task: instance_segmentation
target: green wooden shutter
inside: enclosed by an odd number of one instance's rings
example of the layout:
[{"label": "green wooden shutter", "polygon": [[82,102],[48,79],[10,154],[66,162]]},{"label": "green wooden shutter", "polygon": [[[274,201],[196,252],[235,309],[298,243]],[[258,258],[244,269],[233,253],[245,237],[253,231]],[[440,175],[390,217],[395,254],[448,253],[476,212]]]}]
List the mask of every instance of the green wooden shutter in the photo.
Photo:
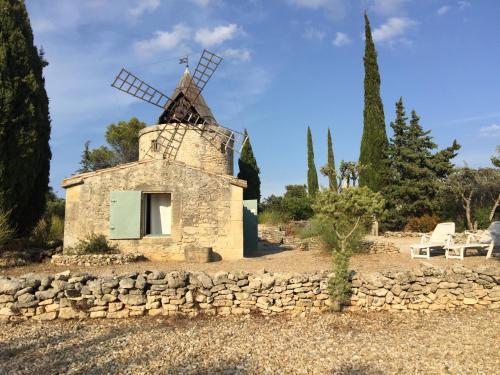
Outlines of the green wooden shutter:
[{"label": "green wooden shutter", "polygon": [[258,216],[257,218],[258,210],[258,205],[257,200],[243,200],[243,209],[244,249],[244,256],[249,256],[253,254],[258,248]]},{"label": "green wooden shutter", "polygon": [[141,191],[112,191],[110,195],[110,234],[109,239],[137,239],[141,237]]}]

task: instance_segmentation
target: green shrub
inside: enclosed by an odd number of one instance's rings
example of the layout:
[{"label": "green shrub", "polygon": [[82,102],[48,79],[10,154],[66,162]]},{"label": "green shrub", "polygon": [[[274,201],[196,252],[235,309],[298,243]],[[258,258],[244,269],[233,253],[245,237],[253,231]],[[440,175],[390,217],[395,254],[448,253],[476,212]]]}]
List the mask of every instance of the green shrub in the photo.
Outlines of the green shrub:
[{"label": "green shrub", "polygon": [[8,241],[12,239],[15,233],[14,229],[11,226],[9,222],[9,213],[2,210],[0,210],[0,247],[1,247],[7,243]]},{"label": "green shrub", "polygon": [[260,224],[278,225],[282,224],[287,223],[290,219],[286,213],[280,211],[274,210],[268,210],[261,212],[258,216],[258,220]]},{"label": "green shrub", "polygon": [[422,215],[424,216],[409,219],[404,229],[405,231],[410,232],[423,232],[425,233],[433,231],[436,226],[440,221],[440,218],[434,215]]},{"label": "green shrub", "polygon": [[284,194],[282,203],[283,207],[283,211],[293,220],[306,220],[312,217],[313,213],[312,206],[312,202],[311,198],[308,193],[305,185],[287,185],[285,194]]},{"label": "green shrub", "polygon": [[280,212],[283,222],[287,222],[290,220],[305,220],[310,218],[313,214],[311,197],[309,196],[305,185],[287,185],[285,194],[282,197],[273,195],[263,200],[259,207],[259,212],[264,213],[267,211],[275,212],[272,214],[276,218]]},{"label": "green shrub", "polygon": [[51,217],[45,216],[39,220],[37,224],[32,231],[29,237],[28,241],[31,246],[39,247],[44,249],[49,248],[53,248],[58,246],[62,244],[64,233],[64,222],[62,218],[53,214]]},{"label": "green shrub", "polygon": [[84,238],[79,240],[77,244],[74,247],[65,249],[65,253],[69,255],[97,254],[112,254],[119,253],[119,249],[117,245],[110,244],[106,237],[102,234],[96,234],[92,233]]},{"label": "green shrub", "polygon": [[39,247],[43,248],[47,247],[49,231],[50,231],[50,224],[43,216],[37,223],[31,232],[28,241],[31,246]]},{"label": "green shrub", "polygon": [[50,231],[49,229],[48,237],[49,241],[57,242],[59,241],[63,241],[64,233],[64,221],[61,217],[54,215],[51,217],[50,226]]},{"label": "green shrub", "polygon": [[367,233],[375,215],[381,215],[385,203],[381,195],[373,192],[366,187],[351,187],[343,190],[339,193],[327,190],[322,191],[317,194],[313,207],[316,214],[315,218],[318,222],[316,229],[321,236],[323,241],[332,250],[332,266],[334,275],[329,281],[329,291],[332,301],[339,305],[344,303],[349,299],[350,286],[348,276],[348,265],[351,254],[357,249],[363,236]]}]

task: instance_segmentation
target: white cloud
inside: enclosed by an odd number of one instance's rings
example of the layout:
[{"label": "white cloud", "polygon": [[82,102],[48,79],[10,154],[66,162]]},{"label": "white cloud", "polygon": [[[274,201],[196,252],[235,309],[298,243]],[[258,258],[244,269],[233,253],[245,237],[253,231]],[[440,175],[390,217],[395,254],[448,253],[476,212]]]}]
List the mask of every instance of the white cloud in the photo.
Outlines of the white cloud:
[{"label": "white cloud", "polygon": [[298,7],[310,9],[317,10],[321,9],[327,11],[329,15],[336,17],[341,17],[345,15],[348,2],[341,0],[289,0],[290,3]]},{"label": "white cloud", "polygon": [[234,38],[238,29],[237,24],[230,24],[225,26],[221,25],[211,29],[206,28],[202,28],[197,31],[195,35],[195,40],[203,46],[206,47],[216,46],[221,44],[227,40]]},{"label": "white cloud", "polygon": [[168,50],[172,50],[184,41],[189,39],[191,35],[191,29],[183,24],[176,24],[170,32],[164,31],[156,31],[153,38],[146,40],[139,41],[134,44],[135,49],[139,54],[147,56],[160,51]]},{"label": "white cloud", "polygon": [[387,22],[378,27],[373,30],[372,34],[374,42],[392,42],[396,40],[400,40],[408,42],[408,40],[402,37],[408,30],[416,26],[417,22],[410,19],[406,17],[392,17],[387,20]]},{"label": "white cloud", "polygon": [[251,60],[251,52],[247,49],[236,49],[228,48],[221,53],[222,57],[228,59],[237,60],[243,62],[247,62]]},{"label": "white cloud", "polygon": [[333,45],[337,47],[340,47],[348,44],[351,43],[351,40],[348,35],[342,32],[337,32],[335,38],[332,42]]},{"label": "white cloud", "polygon": [[437,10],[436,14],[437,13],[439,15],[444,15],[450,11],[451,7],[447,5],[445,5],[441,7]]},{"label": "white cloud", "polygon": [[372,10],[379,14],[387,16],[392,15],[399,14],[402,12],[403,4],[409,0],[373,0],[373,4],[371,7]]},{"label": "white cloud", "polygon": [[480,128],[479,132],[480,134],[480,136],[489,137],[500,137],[500,125],[498,124],[494,124]]},{"label": "white cloud", "polygon": [[147,12],[151,12],[158,8],[160,4],[160,0],[138,0],[138,1],[135,7],[129,9],[129,14],[134,17],[138,17],[142,15],[143,13]]},{"label": "white cloud", "polygon": [[311,26],[307,26],[305,30],[303,35],[306,39],[313,40],[322,40],[325,36],[325,32]]},{"label": "white cloud", "polygon": [[458,1],[458,6],[459,10],[463,10],[471,6],[471,3],[468,1]]}]

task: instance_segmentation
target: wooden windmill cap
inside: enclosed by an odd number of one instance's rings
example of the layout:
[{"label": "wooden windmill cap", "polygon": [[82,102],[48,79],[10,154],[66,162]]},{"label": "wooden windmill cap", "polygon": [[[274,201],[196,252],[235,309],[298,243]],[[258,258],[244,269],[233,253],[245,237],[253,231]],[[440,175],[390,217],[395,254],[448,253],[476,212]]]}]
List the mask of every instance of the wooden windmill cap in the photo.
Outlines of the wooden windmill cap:
[{"label": "wooden windmill cap", "polygon": [[195,112],[206,120],[211,123],[215,122],[215,118],[202,95],[193,80],[188,68],[186,68],[177,86],[170,97],[172,100],[159,119],[159,123],[165,123],[164,119],[168,111],[179,101],[182,96],[184,96],[192,103],[194,102],[193,108]]}]

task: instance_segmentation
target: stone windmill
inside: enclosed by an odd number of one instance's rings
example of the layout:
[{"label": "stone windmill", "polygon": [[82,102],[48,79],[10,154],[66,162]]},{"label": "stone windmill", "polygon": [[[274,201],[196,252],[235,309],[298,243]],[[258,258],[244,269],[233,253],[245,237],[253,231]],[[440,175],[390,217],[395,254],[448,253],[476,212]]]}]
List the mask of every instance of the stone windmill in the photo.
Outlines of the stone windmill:
[{"label": "stone windmill", "polygon": [[[194,153],[192,145],[199,147],[208,144],[213,148],[210,152],[205,152],[197,156],[207,159],[221,157],[225,160],[222,164],[225,173],[232,173],[232,161],[233,151],[239,152],[246,141],[246,136],[240,132],[224,127],[217,122],[201,94],[204,88],[222,61],[222,57],[204,49],[192,76],[187,67],[179,84],[170,97],[156,89],[130,72],[123,68],[112,83],[112,87],[152,104],[164,110],[159,119],[159,124],[145,132],[141,132],[139,155],[140,159],[150,158],[176,160],[180,154]],[[224,172],[215,166],[214,172]],[[193,164],[193,160],[189,160],[187,164]],[[189,155],[184,155],[183,161]]]}]

